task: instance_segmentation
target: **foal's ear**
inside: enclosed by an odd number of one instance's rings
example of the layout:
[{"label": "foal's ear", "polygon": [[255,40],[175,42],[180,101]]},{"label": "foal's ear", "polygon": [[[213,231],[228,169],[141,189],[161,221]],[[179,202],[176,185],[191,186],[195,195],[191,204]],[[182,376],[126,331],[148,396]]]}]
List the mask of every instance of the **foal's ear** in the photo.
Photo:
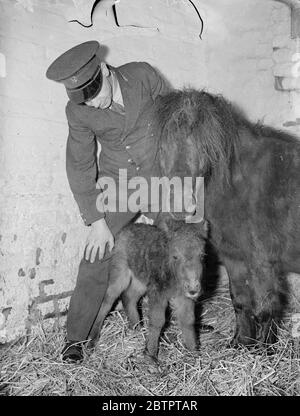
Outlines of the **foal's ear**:
[{"label": "foal's ear", "polygon": [[184,221],[175,220],[168,216],[161,216],[157,224],[158,228],[159,228],[168,233],[170,232],[174,232],[180,228],[183,222]]}]

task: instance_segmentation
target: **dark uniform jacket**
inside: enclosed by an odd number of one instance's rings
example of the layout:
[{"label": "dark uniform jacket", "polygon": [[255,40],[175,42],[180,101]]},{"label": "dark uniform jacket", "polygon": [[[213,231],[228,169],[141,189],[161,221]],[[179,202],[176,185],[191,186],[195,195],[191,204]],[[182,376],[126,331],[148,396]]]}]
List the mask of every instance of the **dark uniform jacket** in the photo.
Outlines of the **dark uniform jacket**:
[{"label": "dark uniform jacket", "polygon": [[66,107],[66,113],[69,126],[69,134],[67,143],[66,164],[68,180],[83,219],[87,225],[105,216],[105,213],[99,212],[96,207],[96,200],[100,190],[95,188],[98,175],[96,154],[97,150],[96,139],[101,143],[101,150],[99,163],[100,167],[100,176],[109,176],[118,179],[119,169],[127,169],[128,179],[135,176],[142,176],[148,178],[152,176],[160,176],[157,161],[157,138],[153,128],[152,114],[155,97],[168,91],[164,81],[154,69],[148,64],[143,62],[132,62],[117,68],[111,68],[117,76],[122,93],[125,111],[125,116],[109,109],[98,109],[69,101]]}]

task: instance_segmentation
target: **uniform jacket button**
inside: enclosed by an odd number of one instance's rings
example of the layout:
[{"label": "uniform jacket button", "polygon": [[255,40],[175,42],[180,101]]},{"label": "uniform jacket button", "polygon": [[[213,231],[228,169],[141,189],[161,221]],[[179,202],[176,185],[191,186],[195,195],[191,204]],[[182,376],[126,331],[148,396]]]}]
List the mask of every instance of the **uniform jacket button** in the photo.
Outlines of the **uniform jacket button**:
[{"label": "uniform jacket button", "polygon": [[127,150],[131,148],[131,146],[130,145],[126,145],[125,147]]}]

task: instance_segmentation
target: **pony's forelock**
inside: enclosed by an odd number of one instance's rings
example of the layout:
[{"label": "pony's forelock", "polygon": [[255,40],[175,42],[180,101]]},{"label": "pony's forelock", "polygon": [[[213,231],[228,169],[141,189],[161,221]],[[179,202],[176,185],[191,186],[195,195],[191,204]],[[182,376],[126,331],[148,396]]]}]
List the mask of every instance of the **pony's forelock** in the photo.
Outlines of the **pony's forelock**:
[{"label": "pony's forelock", "polygon": [[207,93],[203,90],[199,91],[191,89],[186,89],[182,91],[174,91],[161,98],[158,102],[156,108],[156,121],[157,127],[160,132],[161,148],[166,149],[173,142],[181,146],[184,139],[189,136],[193,139],[196,147],[199,153],[199,163],[201,166],[201,174],[205,176],[208,172],[212,171],[221,176],[224,180],[229,181],[230,171],[230,163],[234,153],[237,141],[237,127],[231,106],[220,96],[215,96]]}]

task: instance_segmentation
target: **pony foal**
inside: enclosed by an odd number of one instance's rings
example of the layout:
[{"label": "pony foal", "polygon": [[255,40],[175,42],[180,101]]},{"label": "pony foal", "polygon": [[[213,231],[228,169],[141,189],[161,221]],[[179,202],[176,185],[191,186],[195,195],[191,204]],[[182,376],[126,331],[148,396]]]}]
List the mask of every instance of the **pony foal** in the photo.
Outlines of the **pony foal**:
[{"label": "pony foal", "polygon": [[116,238],[113,256],[110,261],[108,288],[94,325],[90,335],[92,346],[96,343],[100,335],[102,325],[115,300],[121,295],[123,305],[129,319],[131,328],[139,323],[140,319],[137,307],[138,301],[147,292],[149,300],[149,333],[145,352],[151,359],[157,360],[159,337],[165,321],[165,314],[169,301],[171,306],[175,311],[183,336],[186,347],[190,350],[195,350],[197,346],[194,324],[195,320],[194,312],[195,302],[201,291],[202,266],[207,230],[206,223],[192,224],[186,224],[181,221],[164,222],[164,230],[153,226],[142,224],[130,224],[121,231]]}]

